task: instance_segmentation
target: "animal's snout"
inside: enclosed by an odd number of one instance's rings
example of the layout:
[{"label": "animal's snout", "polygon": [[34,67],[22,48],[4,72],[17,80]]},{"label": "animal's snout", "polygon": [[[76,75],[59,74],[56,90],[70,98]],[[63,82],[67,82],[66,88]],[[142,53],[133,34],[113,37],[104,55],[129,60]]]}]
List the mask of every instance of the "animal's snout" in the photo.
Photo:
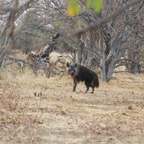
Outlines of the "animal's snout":
[{"label": "animal's snout", "polygon": [[70,70],[69,69],[69,74],[72,76],[74,76],[75,72],[76,71]]},{"label": "animal's snout", "polygon": [[74,72],[71,72],[71,75],[74,76]]}]

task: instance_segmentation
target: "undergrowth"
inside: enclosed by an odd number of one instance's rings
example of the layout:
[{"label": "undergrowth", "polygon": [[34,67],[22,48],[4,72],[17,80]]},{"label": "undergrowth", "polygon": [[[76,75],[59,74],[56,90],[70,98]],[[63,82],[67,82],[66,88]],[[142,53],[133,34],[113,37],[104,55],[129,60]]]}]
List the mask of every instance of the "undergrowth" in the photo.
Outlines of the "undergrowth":
[{"label": "undergrowth", "polygon": [[36,133],[38,125],[39,120],[40,122],[41,115],[36,109],[36,113],[32,115],[29,111],[29,106],[30,104],[29,99],[26,99],[25,96],[20,94],[19,85],[18,83],[9,81],[9,80],[5,78],[3,80],[3,75],[0,75],[0,80],[1,78],[0,85],[0,142],[8,144],[9,143],[13,143],[17,144],[18,143],[35,143],[36,137]]}]

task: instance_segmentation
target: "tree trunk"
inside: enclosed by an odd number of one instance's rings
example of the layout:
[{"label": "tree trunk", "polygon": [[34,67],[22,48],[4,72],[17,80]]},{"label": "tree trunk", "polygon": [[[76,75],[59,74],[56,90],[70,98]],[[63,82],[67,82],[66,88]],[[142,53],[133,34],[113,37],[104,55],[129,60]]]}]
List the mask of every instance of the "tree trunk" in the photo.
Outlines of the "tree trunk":
[{"label": "tree trunk", "polygon": [[79,47],[76,52],[76,61],[75,59],[76,63],[81,64],[82,64],[83,56],[84,44],[85,43],[81,42]]}]

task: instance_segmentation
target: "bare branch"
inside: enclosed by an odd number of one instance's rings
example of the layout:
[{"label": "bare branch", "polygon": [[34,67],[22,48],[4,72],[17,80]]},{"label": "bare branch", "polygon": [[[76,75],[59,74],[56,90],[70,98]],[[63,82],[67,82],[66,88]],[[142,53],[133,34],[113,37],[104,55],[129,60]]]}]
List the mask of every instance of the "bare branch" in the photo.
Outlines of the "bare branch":
[{"label": "bare branch", "polygon": [[117,16],[125,12],[125,10],[132,6],[133,6],[141,2],[143,2],[143,0],[134,0],[136,1],[132,2],[131,3],[127,5],[122,7],[118,10],[106,18],[100,21],[99,22],[85,28],[81,30],[80,30],[77,32],[69,36],[70,37],[78,37],[84,33],[86,33],[88,31],[93,30],[97,28],[102,27],[108,22]]}]

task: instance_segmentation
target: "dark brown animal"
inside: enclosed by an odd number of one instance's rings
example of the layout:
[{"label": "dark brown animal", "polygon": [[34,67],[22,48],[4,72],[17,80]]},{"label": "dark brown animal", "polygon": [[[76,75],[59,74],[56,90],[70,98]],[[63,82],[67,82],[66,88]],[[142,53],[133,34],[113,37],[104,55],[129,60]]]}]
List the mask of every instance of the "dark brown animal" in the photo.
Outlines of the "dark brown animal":
[{"label": "dark brown animal", "polygon": [[87,86],[86,93],[89,89],[90,86],[92,88],[92,92],[91,93],[95,92],[94,91],[94,88],[97,87],[98,89],[99,85],[99,80],[97,74],[91,70],[81,65],[76,64],[78,63],[74,64],[71,64],[71,65],[68,63],[67,62],[68,73],[73,79],[74,84],[73,89],[74,92],[76,89],[77,84],[81,81],[81,82],[85,82],[86,88]]}]

